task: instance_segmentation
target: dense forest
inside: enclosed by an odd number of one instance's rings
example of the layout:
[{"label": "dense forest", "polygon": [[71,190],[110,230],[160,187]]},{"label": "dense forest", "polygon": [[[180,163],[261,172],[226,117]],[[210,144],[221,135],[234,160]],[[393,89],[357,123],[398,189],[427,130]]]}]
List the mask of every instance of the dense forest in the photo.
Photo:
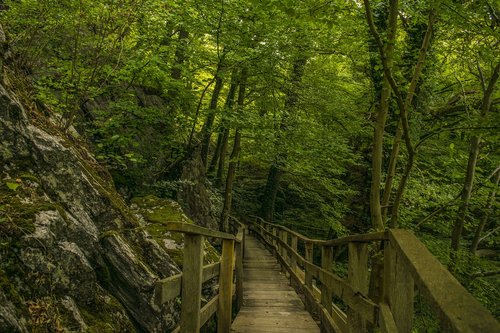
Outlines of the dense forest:
[{"label": "dense forest", "polygon": [[[93,151],[100,167],[109,170],[114,185],[128,204],[143,196],[177,200],[194,220],[196,215],[210,215],[216,223],[203,223],[219,230],[228,230],[229,217],[255,215],[317,238],[333,238],[350,234],[394,228],[411,229],[469,291],[498,318],[500,293],[500,219],[497,191],[500,178],[500,88],[500,4],[492,0],[356,0],[342,1],[170,0],[0,0],[2,70],[1,80],[16,90],[16,98],[25,106],[33,123],[45,118],[74,144]],[[4,191],[16,191],[21,181],[8,180],[3,172]],[[0,223],[8,223],[4,215],[0,215]]]}]

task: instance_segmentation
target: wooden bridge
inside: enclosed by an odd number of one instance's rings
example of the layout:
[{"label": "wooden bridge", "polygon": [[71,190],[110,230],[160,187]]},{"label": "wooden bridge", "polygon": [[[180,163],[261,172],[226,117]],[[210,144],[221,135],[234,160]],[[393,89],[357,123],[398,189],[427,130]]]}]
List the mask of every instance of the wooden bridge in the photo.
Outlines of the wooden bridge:
[{"label": "wooden bridge", "polygon": [[[371,331],[408,333],[413,331],[415,312],[415,299],[424,300],[433,313],[439,332],[468,332],[493,333],[500,332],[500,324],[438,261],[410,231],[400,230],[350,236],[327,241],[308,238],[285,227],[267,223],[258,217],[246,226],[233,219],[232,224],[233,234],[213,231],[186,223],[172,222],[167,224],[170,231],[185,233],[185,241],[183,273],[158,282],[155,291],[157,304],[161,304],[181,296],[181,324],[172,332],[195,333],[216,314],[217,320],[217,332],[257,333],[262,332],[350,332],[354,333]],[[220,262],[203,266],[203,237],[217,238],[222,240],[222,253]],[[202,284],[218,276],[219,294],[202,304]],[[344,278],[334,273],[343,248],[347,248],[347,273]]]}]

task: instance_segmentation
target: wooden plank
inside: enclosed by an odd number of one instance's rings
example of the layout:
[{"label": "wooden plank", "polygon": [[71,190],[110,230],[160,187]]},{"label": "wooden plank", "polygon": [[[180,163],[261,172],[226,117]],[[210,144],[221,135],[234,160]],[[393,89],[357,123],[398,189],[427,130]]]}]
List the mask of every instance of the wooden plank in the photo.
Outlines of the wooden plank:
[{"label": "wooden plank", "polygon": [[321,311],[320,315],[321,325],[321,332],[324,333],[339,333],[348,332],[342,329],[329,313],[327,312],[325,308],[322,308]]},{"label": "wooden plank", "polygon": [[176,232],[181,232],[187,234],[202,235],[206,237],[212,237],[216,238],[232,240],[236,240],[236,237],[234,235],[227,233],[216,231],[198,226],[193,224],[182,222],[168,222],[164,223],[166,230]]},{"label": "wooden plank", "polygon": [[219,298],[217,316],[217,329],[218,333],[225,333],[229,332],[232,318],[231,313],[232,313],[233,275],[234,240],[224,239],[222,246],[222,252],[220,268],[219,283]]},{"label": "wooden plank", "polygon": [[[304,305],[295,291],[290,287],[284,274],[275,270],[265,262],[261,262],[262,267],[258,269],[259,257],[270,253],[256,245],[256,240],[251,237],[247,237],[247,244],[244,268],[245,281],[244,288],[244,304],[232,325],[231,332],[237,333],[252,332],[270,332],[319,333],[319,328],[309,313],[304,310]],[[249,260],[254,264],[250,270],[246,267]],[[282,238],[277,237],[277,241],[283,242]],[[278,252],[280,260],[284,259]]]},{"label": "wooden plank", "polygon": [[202,282],[203,283],[219,275],[220,269],[220,262],[215,262],[217,263],[210,264],[203,267]]},{"label": "wooden plank", "polygon": [[198,332],[200,328],[200,310],[201,300],[202,278],[203,252],[203,236],[194,234],[185,234],[185,240],[182,281],[182,301],[181,306],[180,333],[189,333]]},{"label": "wooden plank", "polygon": [[236,307],[236,311],[239,311],[243,303],[243,282],[244,278],[243,255],[243,249],[244,243],[239,243],[235,245],[235,257],[236,259],[235,264],[236,286],[236,301],[235,305]]},{"label": "wooden plank", "polygon": [[291,249],[287,249],[287,251],[290,255],[291,259],[291,270],[295,272],[297,269],[297,262],[296,255],[298,255],[297,250],[298,243],[298,239],[297,236],[292,234],[291,237]]},{"label": "wooden plank", "polygon": [[[333,247],[327,246],[321,246],[321,262],[322,268],[326,271],[332,271],[333,265]],[[326,309],[327,313],[331,314],[332,304],[332,297],[333,299],[332,291],[327,284],[320,280],[321,282],[321,302],[322,306]]]},{"label": "wooden plank", "polygon": [[338,238],[332,240],[324,241],[324,245],[332,246],[336,246],[345,245],[351,243],[358,243],[356,242],[365,243],[387,240],[389,239],[389,233],[386,231],[382,232],[378,232],[365,234],[351,235]]},{"label": "wooden plank", "polygon": [[352,235],[339,238],[333,240],[323,241],[325,240],[312,239],[307,237],[284,226],[274,224],[264,221],[259,217],[255,217],[260,221],[261,225],[280,228],[279,229],[287,231],[290,234],[295,236],[302,241],[312,243],[318,245],[325,245],[332,246],[345,245],[352,242],[369,242],[387,240],[388,238],[388,232],[378,232],[366,234]]},{"label": "wooden plank", "polygon": [[218,306],[218,301],[219,297],[220,296],[216,295],[206,304],[203,307],[200,311],[200,326],[202,327],[214,314],[217,310]]},{"label": "wooden plank", "polygon": [[332,290],[334,295],[341,298],[348,306],[357,312],[366,320],[371,323],[376,324],[377,322],[377,314],[378,308],[376,304],[375,304],[365,296],[353,288],[350,284],[331,272],[328,272],[310,263],[306,263],[306,264],[313,275],[318,276],[324,283],[328,284]]},{"label": "wooden plank", "polygon": [[333,304],[332,303],[332,307],[331,316],[333,321],[338,329],[338,332],[346,333],[348,332],[347,323],[347,317],[346,313],[341,310],[337,305]]},{"label": "wooden plank", "polygon": [[181,292],[181,282],[182,274],[179,274],[163,279],[155,283],[155,302],[157,305],[161,305],[165,303],[174,298],[179,296]]},{"label": "wooden plank", "polygon": [[398,330],[391,311],[388,305],[384,303],[380,303],[382,304],[379,304],[379,324],[381,332],[382,333],[398,333]]},{"label": "wooden plank", "polygon": [[[368,293],[368,279],[369,275],[367,266],[368,260],[368,243],[348,243],[348,282],[352,287],[354,292],[366,296]],[[362,316],[354,308],[350,307],[347,312],[348,331],[353,333],[364,332],[366,331],[366,323]]]},{"label": "wooden plank", "polygon": [[[155,301],[158,306],[176,297],[180,296],[181,292],[181,284],[182,274],[178,274],[161,280],[155,283]],[[202,284],[210,279],[219,275],[220,263],[218,262],[216,263],[210,264],[203,267],[202,280]]]},{"label": "wooden plank", "polygon": [[[306,262],[311,264],[312,266],[313,264],[313,243],[309,242],[305,243],[305,258]],[[306,265],[305,268],[305,285],[311,288],[312,286],[313,272],[310,268],[312,267],[310,265]]]},{"label": "wooden plank", "polygon": [[384,299],[389,305],[395,322],[399,332],[404,333],[411,333],[413,325],[413,313],[414,283],[410,272],[407,268],[405,262],[403,262],[401,254],[397,253],[390,242],[385,248],[384,271],[387,272],[384,276],[389,280],[384,281]]},{"label": "wooden plank", "polygon": [[391,230],[389,234],[390,242],[405,263],[407,268],[411,273],[417,286],[436,313],[442,325],[442,331],[459,332],[500,332],[500,325],[487,309],[478,302],[427,249],[411,232],[402,230]]}]

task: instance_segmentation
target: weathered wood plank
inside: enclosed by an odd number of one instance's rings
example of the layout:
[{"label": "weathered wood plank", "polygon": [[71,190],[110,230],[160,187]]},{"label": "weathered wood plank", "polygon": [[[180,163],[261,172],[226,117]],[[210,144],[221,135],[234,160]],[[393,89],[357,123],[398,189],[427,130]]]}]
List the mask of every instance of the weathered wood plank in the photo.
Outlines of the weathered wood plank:
[{"label": "weathered wood plank", "polygon": [[189,333],[198,332],[200,328],[200,311],[201,299],[202,277],[203,253],[203,236],[194,234],[185,234],[185,240],[182,281],[182,299],[181,308],[180,331],[182,333]]},{"label": "weathered wood plank", "polygon": [[[231,332],[239,333],[250,332],[276,332],[319,333],[319,328],[315,322],[305,310],[302,302],[296,293],[289,285],[285,275],[266,262],[262,262],[260,270],[258,266],[259,262],[258,258],[269,253],[265,248],[253,245],[258,242],[253,237],[247,237],[246,256],[244,260],[244,271],[245,279],[243,296],[244,296],[243,306],[232,325]],[[276,237],[276,241],[281,244],[285,242],[284,238]],[[252,268],[248,268],[248,262],[252,263]],[[278,256],[283,259],[279,251]],[[276,258],[273,263],[277,264]]]},{"label": "weathered wood plank", "polygon": [[234,246],[234,240],[224,239],[222,246],[222,252],[220,268],[219,283],[219,298],[217,314],[217,327],[218,333],[225,333],[229,332],[231,324],[231,320],[233,285],[233,268]]},{"label": "weathered wood plank", "polygon": [[[322,269],[329,272],[332,271],[333,263],[333,248],[329,246],[322,246],[321,249],[322,252],[321,257],[321,261]],[[323,283],[321,285],[321,302],[322,306],[326,309],[327,313],[331,313],[332,305],[332,291],[327,284]]]},{"label": "weathered wood plank", "polygon": [[216,231],[198,226],[193,224],[182,222],[166,222],[164,224],[166,230],[176,232],[181,232],[187,234],[202,235],[206,237],[211,237],[223,239],[236,240],[236,238],[234,235],[227,233]]},{"label": "weathered wood plank", "polygon": [[391,230],[389,234],[390,242],[400,254],[407,268],[412,275],[419,289],[424,295],[436,312],[442,326],[442,331],[451,332],[500,332],[500,325],[496,320],[450,273],[411,232],[402,230]]},{"label": "weathered wood plank", "polygon": [[398,330],[391,311],[388,305],[384,303],[380,303],[382,304],[379,304],[379,324],[381,332],[382,333],[398,333]]},{"label": "weathered wood plank", "polygon": [[244,278],[243,255],[243,248],[244,242],[235,244],[235,259],[236,257],[235,264],[236,286],[236,311],[239,311],[243,303],[243,282]]},{"label": "weathered wood plank", "polygon": [[384,281],[384,299],[390,307],[394,320],[399,332],[406,333],[412,332],[413,320],[413,313],[414,283],[410,272],[403,261],[401,254],[396,252],[392,244],[390,243],[385,246],[384,253],[384,268],[386,281]]},{"label": "weathered wood plank", "polygon": [[326,271],[312,264],[306,263],[307,267],[313,275],[318,277],[323,282],[329,285],[332,290],[334,295],[341,298],[346,304],[360,314],[363,318],[371,323],[377,323],[377,313],[378,309],[377,305],[354,289],[348,282],[334,274]]},{"label": "weathered wood plank", "polygon": [[215,313],[217,311],[218,305],[219,295],[215,295],[207,304],[206,303],[200,311],[200,326],[202,327]]},{"label": "weathered wood plank", "polygon": [[[176,297],[180,296],[181,292],[181,284],[182,274],[178,274],[161,280],[155,283],[155,300],[156,304],[160,305]],[[203,267],[202,279],[202,283],[203,283],[219,275],[220,265],[219,261],[216,263],[210,264]]]},{"label": "weathered wood plank", "polygon": [[[348,282],[355,292],[365,296],[368,294],[368,269],[367,265],[368,261],[368,243],[349,243],[348,248]],[[356,309],[350,307],[347,313],[348,330],[353,333],[366,332],[366,323],[361,314],[357,313]]]}]

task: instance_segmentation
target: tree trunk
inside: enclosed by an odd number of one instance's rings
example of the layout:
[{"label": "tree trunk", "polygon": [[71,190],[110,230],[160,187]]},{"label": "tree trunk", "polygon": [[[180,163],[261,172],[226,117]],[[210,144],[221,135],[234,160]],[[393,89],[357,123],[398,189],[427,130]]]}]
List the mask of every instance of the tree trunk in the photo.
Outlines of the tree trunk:
[{"label": "tree trunk", "polygon": [[[384,229],[384,222],[382,218],[382,214],[380,200],[380,186],[382,178],[383,139],[385,130],[385,126],[390,103],[391,88],[387,77],[384,75],[380,99],[377,110],[376,124],[374,130],[374,140],[372,156],[372,178],[370,194],[370,208],[372,223],[376,230],[381,231]],[[392,67],[394,48],[394,43],[396,34],[398,9],[397,1],[391,1],[388,29],[388,40],[386,46],[387,65]]]},{"label": "tree trunk", "polygon": [[474,238],[471,247],[471,251],[474,255],[476,253],[480,240],[481,233],[483,232],[484,228],[488,221],[490,213],[495,202],[496,196],[496,190],[499,184],[500,178],[500,171],[497,170],[493,188],[490,193],[488,202],[485,208],[485,213],[476,230]]},{"label": "tree trunk", "polygon": [[[235,132],[233,148],[230,159],[226,180],[223,209],[221,216],[221,227],[223,232],[229,232],[229,218],[232,205],[232,192],[235,175],[241,148],[241,130],[237,127]],[[247,70],[243,68],[239,80],[239,90],[237,103],[239,112],[242,112],[244,105],[247,75]]]},{"label": "tree trunk", "polygon": [[274,162],[271,166],[269,171],[266,185],[261,200],[261,209],[260,214],[262,218],[268,221],[272,221],[273,217],[275,201],[281,178],[284,174],[283,165],[287,157],[286,155],[280,147],[280,143],[284,140],[283,135],[288,129],[290,118],[293,114],[298,101],[298,85],[300,82],[304,73],[304,69],[307,61],[307,57],[301,56],[295,60],[290,78],[290,87],[287,92],[286,99],[284,105],[284,113],[281,120],[277,143],[277,150],[278,152]]},{"label": "tree trunk", "polygon": [[175,80],[180,80],[182,77],[182,68],[184,64],[186,57],[187,41],[189,34],[184,27],[180,27],[179,30],[178,40],[178,44],[175,51],[175,58],[174,63],[171,74],[171,78]]},{"label": "tree trunk", "polygon": [[[416,152],[410,141],[410,137],[408,121],[408,117],[409,111],[412,105],[414,95],[415,95],[422,71],[423,71],[427,52],[431,44],[436,16],[435,12],[431,9],[429,15],[427,28],[418,57],[418,58],[406,97],[404,105],[404,112],[401,110],[402,115],[401,120],[408,155],[408,159],[403,176],[398,187],[392,207],[390,228],[397,228],[398,219],[399,205],[402,199],[407,182],[414,164]],[[396,147],[396,151],[400,150]],[[393,157],[397,158],[397,154]],[[400,144],[395,142],[394,144]]]},{"label": "tree trunk", "polygon": [[265,220],[270,222],[273,220],[275,201],[281,178],[284,173],[285,172],[274,164],[270,168],[266,185],[263,196],[260,216]]},{"label": "tree trunk", "polygon": [[[471,138],[469,156],[464,183],[461,196],[461,202],[452,233],[451,249],[456,252],[459,249],[461,236],[466,215],[470,201],[474,179],[475,171],[480,148],[480,136],[476,135]],[[495,85],[499,77],[500,63],[496,65],[496,66],[489,81],[488,86],[484,92],[480,114],[480,118],[483,119],[489,110],[491,105],[491,100],[494,90]]]},{"label": "tree trunk", "polygon": [[216,187],[219,188],[222,186],[222,182],[224,173],[225,165],[225,160],[227,155],[228,147],[229,135],[230,133],[229,128],[224,128],[224,132],[222,134],[221,148],[220,152],[220,156],[218,160],[218,166],[215,184]]},{"label": "tree trunk", "polygon": [[[220,188],[222,184],[222,180],[224,172],[225,160],[227,152],[227,148],[229,136],[229,129],[227,128],[226,121],[223,115],[220,125],[216,149],[212,158],[209,169],[209,173],[213,172],[217,166],[218,168],[217,173],[215,181],[215,186]],[[224,113],[230,112],[233,107],[236,91],[238,87],[237,76],[237,71],[233,70],[231,78],[231,82],[224,107]]]},{"label": "tree trunk", "polygon": [[213,122],[214,122],[220,94],[223,87],[223,81],[220,75],[222,69],[222,65],[219,61],[216,72],[215,77],[215,86],[211,98],[209,108],[209,113],[201,131],[201,138],[202,142],[201,153],[201,157],[205,170],[207,167],[207,161],[211,138]]}]

